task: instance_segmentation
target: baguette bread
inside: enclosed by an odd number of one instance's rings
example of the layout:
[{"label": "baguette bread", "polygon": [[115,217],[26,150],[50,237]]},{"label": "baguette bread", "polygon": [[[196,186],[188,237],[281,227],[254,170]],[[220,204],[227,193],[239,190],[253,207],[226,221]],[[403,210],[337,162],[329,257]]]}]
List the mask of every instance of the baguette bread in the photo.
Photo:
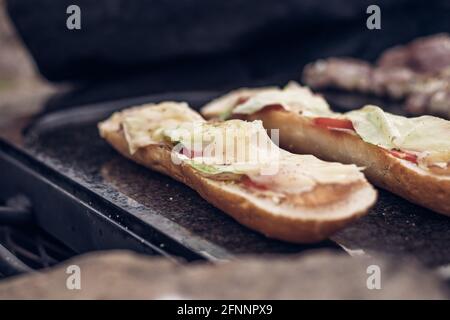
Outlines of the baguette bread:
[{"label": "baguette bread", "polygon": [[[372,143],[367,142],[358,135],[353,127],[355,122],[348,127],[337,128],[321,125],[314,119],[326,119],[318,117],[327,116],[326,107],[320,109],[317,116],[291,109],[271,103],[266,107],[245,114],[239,113],[231,114],[229,108],[237,108],[229,101],[242,101],[258,95],[262,91],[252,92],[247,89],[245,98],[236,91],[211,102],[202,109],[202,114],[207,118],[214,118],[226,109],[231,116],[251,121],[258,120],[262,121],[266,129],[280,129],[280,146],[294,153],[311,154],[327,161],[336,161],[348,164],[352,163],[365,168],[364,173],[369,180],[376,185],[392,192],[414,203],[428,208],[444,215],[450,215],[450,176],[448,158],[449,150],[444,150],[447,163],[442,167],[435,166],[425,168],[411,161],[406,157],[399,157],[395,150],[390,152],[384,148]],[[305,88],[300,88],[304,90],[300,95],[301,102],[307,110],[310,104],[318,103],[322,104],[327,103],[319,96],[313,94]],[[440,119],[437,124],[445,126],[440,133],[448,136],[450,128],[450,122]],[[343,119],[347,114],[329,114],[339,120]],[[424,136],[429,132],[423,132]],[[323,101],[314,101],[318,99]]]},{"label": "baguette bread", "polygon": [[[136,114],[146,110],[174,109],[176,114],[190,114],[192,121],[197,121],[200,116],[185,105],[169,102],[156,105],[147,105],[119,112],[99,124],[100,135],[122,155],[141,165],[169,176],[185,184],[198,192],[205,200],[226,213],[240,223],[271,238],[297,243],[308,243],[323,240],[352,221],[365,214],[374,203],[376,199],[376,192],[356,167],[348,168],[354,174],[353,169],[358,172],[357,178],[348,183],[332,183],[318,184],[311,190],[297,194],[292,198],[281,202],[274,197],[261,194],[258,190],[247,186],[240,180],[216,179],[205,175],[187,161],[176,164],[173,160],[173,146],[164,141],[142,142],[146,138],[138,134],[141,144],[137,146],[131,142],[125,129],[124,120],[130,112]],[[324,166],[329,164],[314,158],[316,162],[320,161]],[[311,159],[305,158],[306,163]]]}]

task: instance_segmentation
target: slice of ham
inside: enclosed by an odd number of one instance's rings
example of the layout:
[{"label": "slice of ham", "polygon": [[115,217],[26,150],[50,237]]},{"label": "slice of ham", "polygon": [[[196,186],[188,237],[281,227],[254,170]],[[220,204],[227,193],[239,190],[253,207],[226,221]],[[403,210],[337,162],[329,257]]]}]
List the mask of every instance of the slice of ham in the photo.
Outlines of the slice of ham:
[{"label": "slice of ham", "polygon": [[404,151],[392,150],[388,150],[389,153],[394,156],[398,158],[406,160],[411,162],[415,164],[418,164],[418,156],[413,153],[408,152]]},{"label": "slice of ham", "polygon": [[313,121],[315,125],[329,129],[344,129],[353,130],[354,132],[354,127],[351,121],[347,119],[325,118],[327,117],[318,117],[313,119]]}]

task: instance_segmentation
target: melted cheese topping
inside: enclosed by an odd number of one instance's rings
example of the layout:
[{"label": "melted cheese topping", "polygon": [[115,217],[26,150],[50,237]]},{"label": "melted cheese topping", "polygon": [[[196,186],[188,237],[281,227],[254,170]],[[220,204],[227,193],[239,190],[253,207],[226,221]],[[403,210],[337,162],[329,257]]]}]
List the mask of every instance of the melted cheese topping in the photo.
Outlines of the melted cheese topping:
[{"label": "melted cheese topping", "polygon": [[369,105],[359,110],[353,111],[345,114],[346,117],[351,120],[357,132],[365,141],[388,148],[395,148],[419,152],[450,153],[450,121],[430,116],[424,116],[413,118],[408,118],[391,114],[383,111],[378,107]]},{"label": "melted cheese topping", "polygon": [[346,184],[363,179],[363,175],[355,165],[345,165],[337,163],[324,162],[310,155],[304,155],[300,156],[288,153],[284,153],[280,162],[279,171],[273,175],[249,175],[250,179],[259,185],[270,186],[270,190],[282,193],[299,193],[312,190],[318,184]]},{"label": "melted cheese topping", "polygon": [[201,163],[206,165],[229,166],[231,172],[240,172],[259,171],[262,167],[270,165],[273,161],[277,161],[280,155],[280,149],[272,141],[266,133],[260,120],[252,123],[239,120],[230,120],[225,122],[211,123],[189,122],[172,129],[165,129],[164,134],[173,142],[178,142],[184,147],[193,152],[192,161]]},{"label": "melted cheese topping", "polygon": [[245,98],[250,97],[258,93],[266,92],[271,91],[276,91],[279,89],[276,87],[264,87],[260,88],[243,88],[232,91],[227,94],[213,100],[205,105],[202,109],[202,114],[206,116],[207,118],[211,117],[215,117],[218,115],[229,115],[238,102],[240,98]]},{"label": "melted cheese topping", "polygon": [[358,110],[345,113],[336,113],[331,111],[328,104],[321,96],[313,94],[308,88],[302,87],[292,82],[285,89],[272,90],[256,93],[244,103],[238,105],[231,113],[236,114],[251,114],[257,112],[270,105],[280,105],[286,110],[304,115],[308,117],[324,117],[338,119],[347,119],[351,121],[356,132],[363,140],[389,150],[396,149],[415,153],[418,157],[420,165],[424,167],[441,164],[446,166],[450,161],[450,121],[430,116],[425,116],[414,118],[408,118],[391,114],[383,111],[380,107],[370,105]]},{"label": "melted cheese topping", "polygon": [[225,122],[215,123],[187,123],[174,129],[165,130],[165,134],[173,141],[179,142],[190,150],[194,150],[196,155],[189,160],[197,169],[208,175],[223,173],[245,174],[254,182],[270,186],[271,190],[296,193],[311,189],[318,183],[334,183],[338,184],[351,182],[363,178],[362,174],[356,166],[324,162],[312,156],[304,155],[294,155],[283,150],[273,143],[264,129],[261,121],[248,122],[239,120],[230,120]]},{"label": "melted cheese topping", "polygon": [[[270,191],[282,193],[298,193],[311,190],[318,184],[347,184],[365,179],[357,166],[325,162],[308,155],[295,155],[281,149],[270,139],[262,125],[261,121],[248,122],[239,120],[232,120],[224,122],[210,123],[205,122],[202,118],[185,104],[163,103],[155,106],[146,106],[127,110],[118,115],[113,115],[110,119],[116,119],[122,126],[131,152],[148,145],[166,142],[173,145],[172,154],[176,159],[190,165],[201,174],[213,179],[228,180],[236,180],[245,175],[256,183],[265,185]],[[187,154],[183,152],[184,148],[188,150]]]},{"label": "melted cheese topping", "polygon": [[151,144],[156,144],[163,141],[163,130],[176,127],[180,124],[190,121],[204,122],[204,120],[199,114],[194,111],[185,103],[168,102],[164,102],[157,105],[146,105],[125,110],[120,114],[121,118],[121,123],[129,148],[130,153],[134,154],[139,148],[147,146]]},{"label": "melted cheese topping", "polygon": [[332,116],[333,114],[327,102],[321,96],[313,94],[308,87],[302,87],[295,82],[291,82],[283,89],[273,89],[261,92],[255,94],[244,103],[239,105],[233,110],[233,114],[251,114],[256,112],[267,106],[274,105],[281,105],[286,110],[302,114],[306,116]]}]

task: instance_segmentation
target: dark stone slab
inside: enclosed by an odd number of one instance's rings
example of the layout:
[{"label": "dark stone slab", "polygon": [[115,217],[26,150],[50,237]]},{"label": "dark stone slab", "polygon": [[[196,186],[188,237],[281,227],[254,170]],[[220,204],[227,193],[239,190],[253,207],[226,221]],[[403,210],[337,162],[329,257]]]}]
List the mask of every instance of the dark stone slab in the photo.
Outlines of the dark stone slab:
[{"label": "dark stone slab", "polygon": [[[39,116],[25,135],[23,148],[28,153],[78,186],[86,188],[88,193],[75,187],[77,197],[81,197],[89,201],[95,194],[108,202],[99,210],[103,213],[109,211],[110,207],[118,207],[123,210],[123,214],[107,216],[112,220],[134,232],[143,238],[152,241],[149,229],[156,228],[190,249],[210,259],[227,259],[239,254],[296,253],[311,249],[325,247],[340,250],[338,246],[330,241],[309,245],[296,245],[269,239],[239,224],[227,215],[209,204],[190,188],[168,177],[152,171],[125,159],[116,152],[99,136],[96,124],[117,109],[125,108],[137,102],[126,101],[95,105]],[[198,107],[211,98],[211,94],[199,93],[171,94],[150,98],[146,101],[174,100],[189,101],[193,107]],[[170,252],[168,245],[164,245],[163,249]],[[63,212],[60,219],[64,219]]]},{"label": "dark stone slab", "polygon": [[[166,232],[175,236],[182,242],[208,253],[212,257],[223,258],[225,254],[235,255],[240,254],[294,253],[314,248],[314,246],[301,246],[270,240],[240,225],[224,214],[207,203],[191,189],[167,177],[139,166],[123,158],[98,137],[96,122],[113,111],[104,111],[104,116],[94,116],[96,111],[106,106],[94,105],[87,109],[77,109],[71,113],[62,110],[56,118],[50,113],[48,117],[42,117],[35,124],[25,139],[25,149],[38,159],[79,184],[86,187],[111,203],[125,210],[127,214],[137,218],[141,224],[155,225],[161,223],[160,216],[171,223],[163,223]],[[449,218],[413,204],[388,192],[380,190],[378,202],[369,214],[334,236],[332,240],[353,255],[364,254],[364,255],[381,254],[392,256],[399,260],[413,258],[431,268],[441,267],[450,264],[450,222]],[[200,94],[196,96],[192,94],[167,95],[165,99],[187,101],[196,109],[212,96]],[[131,225],[124,217],[111,217],[120,223]],[[114,108],[126,107],[129,103],[125,102],[113,104]],[[327,241],[317,245],[331,247],[336,246]],[[91,114],[91,118],[86,118],[86,114]]]}]

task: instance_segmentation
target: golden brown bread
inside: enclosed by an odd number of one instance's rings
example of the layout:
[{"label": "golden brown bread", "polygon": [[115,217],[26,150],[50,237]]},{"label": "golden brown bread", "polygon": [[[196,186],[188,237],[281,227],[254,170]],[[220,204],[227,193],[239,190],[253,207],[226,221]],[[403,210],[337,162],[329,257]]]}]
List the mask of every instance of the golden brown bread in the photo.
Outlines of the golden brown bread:
[{"label": "golden brown bread", "polygon": [[139,148],[135,153],[131,154],[123,129],[115,125],[110,125],[111,118],[99,125],[101,136],[119,152],[124,156],[144,166],[170,176],[197,191],[204,199],[231,216],[240,223],[269,237],[281,240],[299,243],[306,243],[319,241],[325,239],[335,232],[367,212],[376,200],[376,192],[372,186],[363,179],[348,185],[328,185],[318,186],[313,190],[298,195],[297,206],[290,206],[276,203],[273,199],[259,196],[238,182],[228,181],[220,181],[208,178],[202,175],[187,163],[175,164],[171,158],[171,146],[164,144],[154,144]]}]

